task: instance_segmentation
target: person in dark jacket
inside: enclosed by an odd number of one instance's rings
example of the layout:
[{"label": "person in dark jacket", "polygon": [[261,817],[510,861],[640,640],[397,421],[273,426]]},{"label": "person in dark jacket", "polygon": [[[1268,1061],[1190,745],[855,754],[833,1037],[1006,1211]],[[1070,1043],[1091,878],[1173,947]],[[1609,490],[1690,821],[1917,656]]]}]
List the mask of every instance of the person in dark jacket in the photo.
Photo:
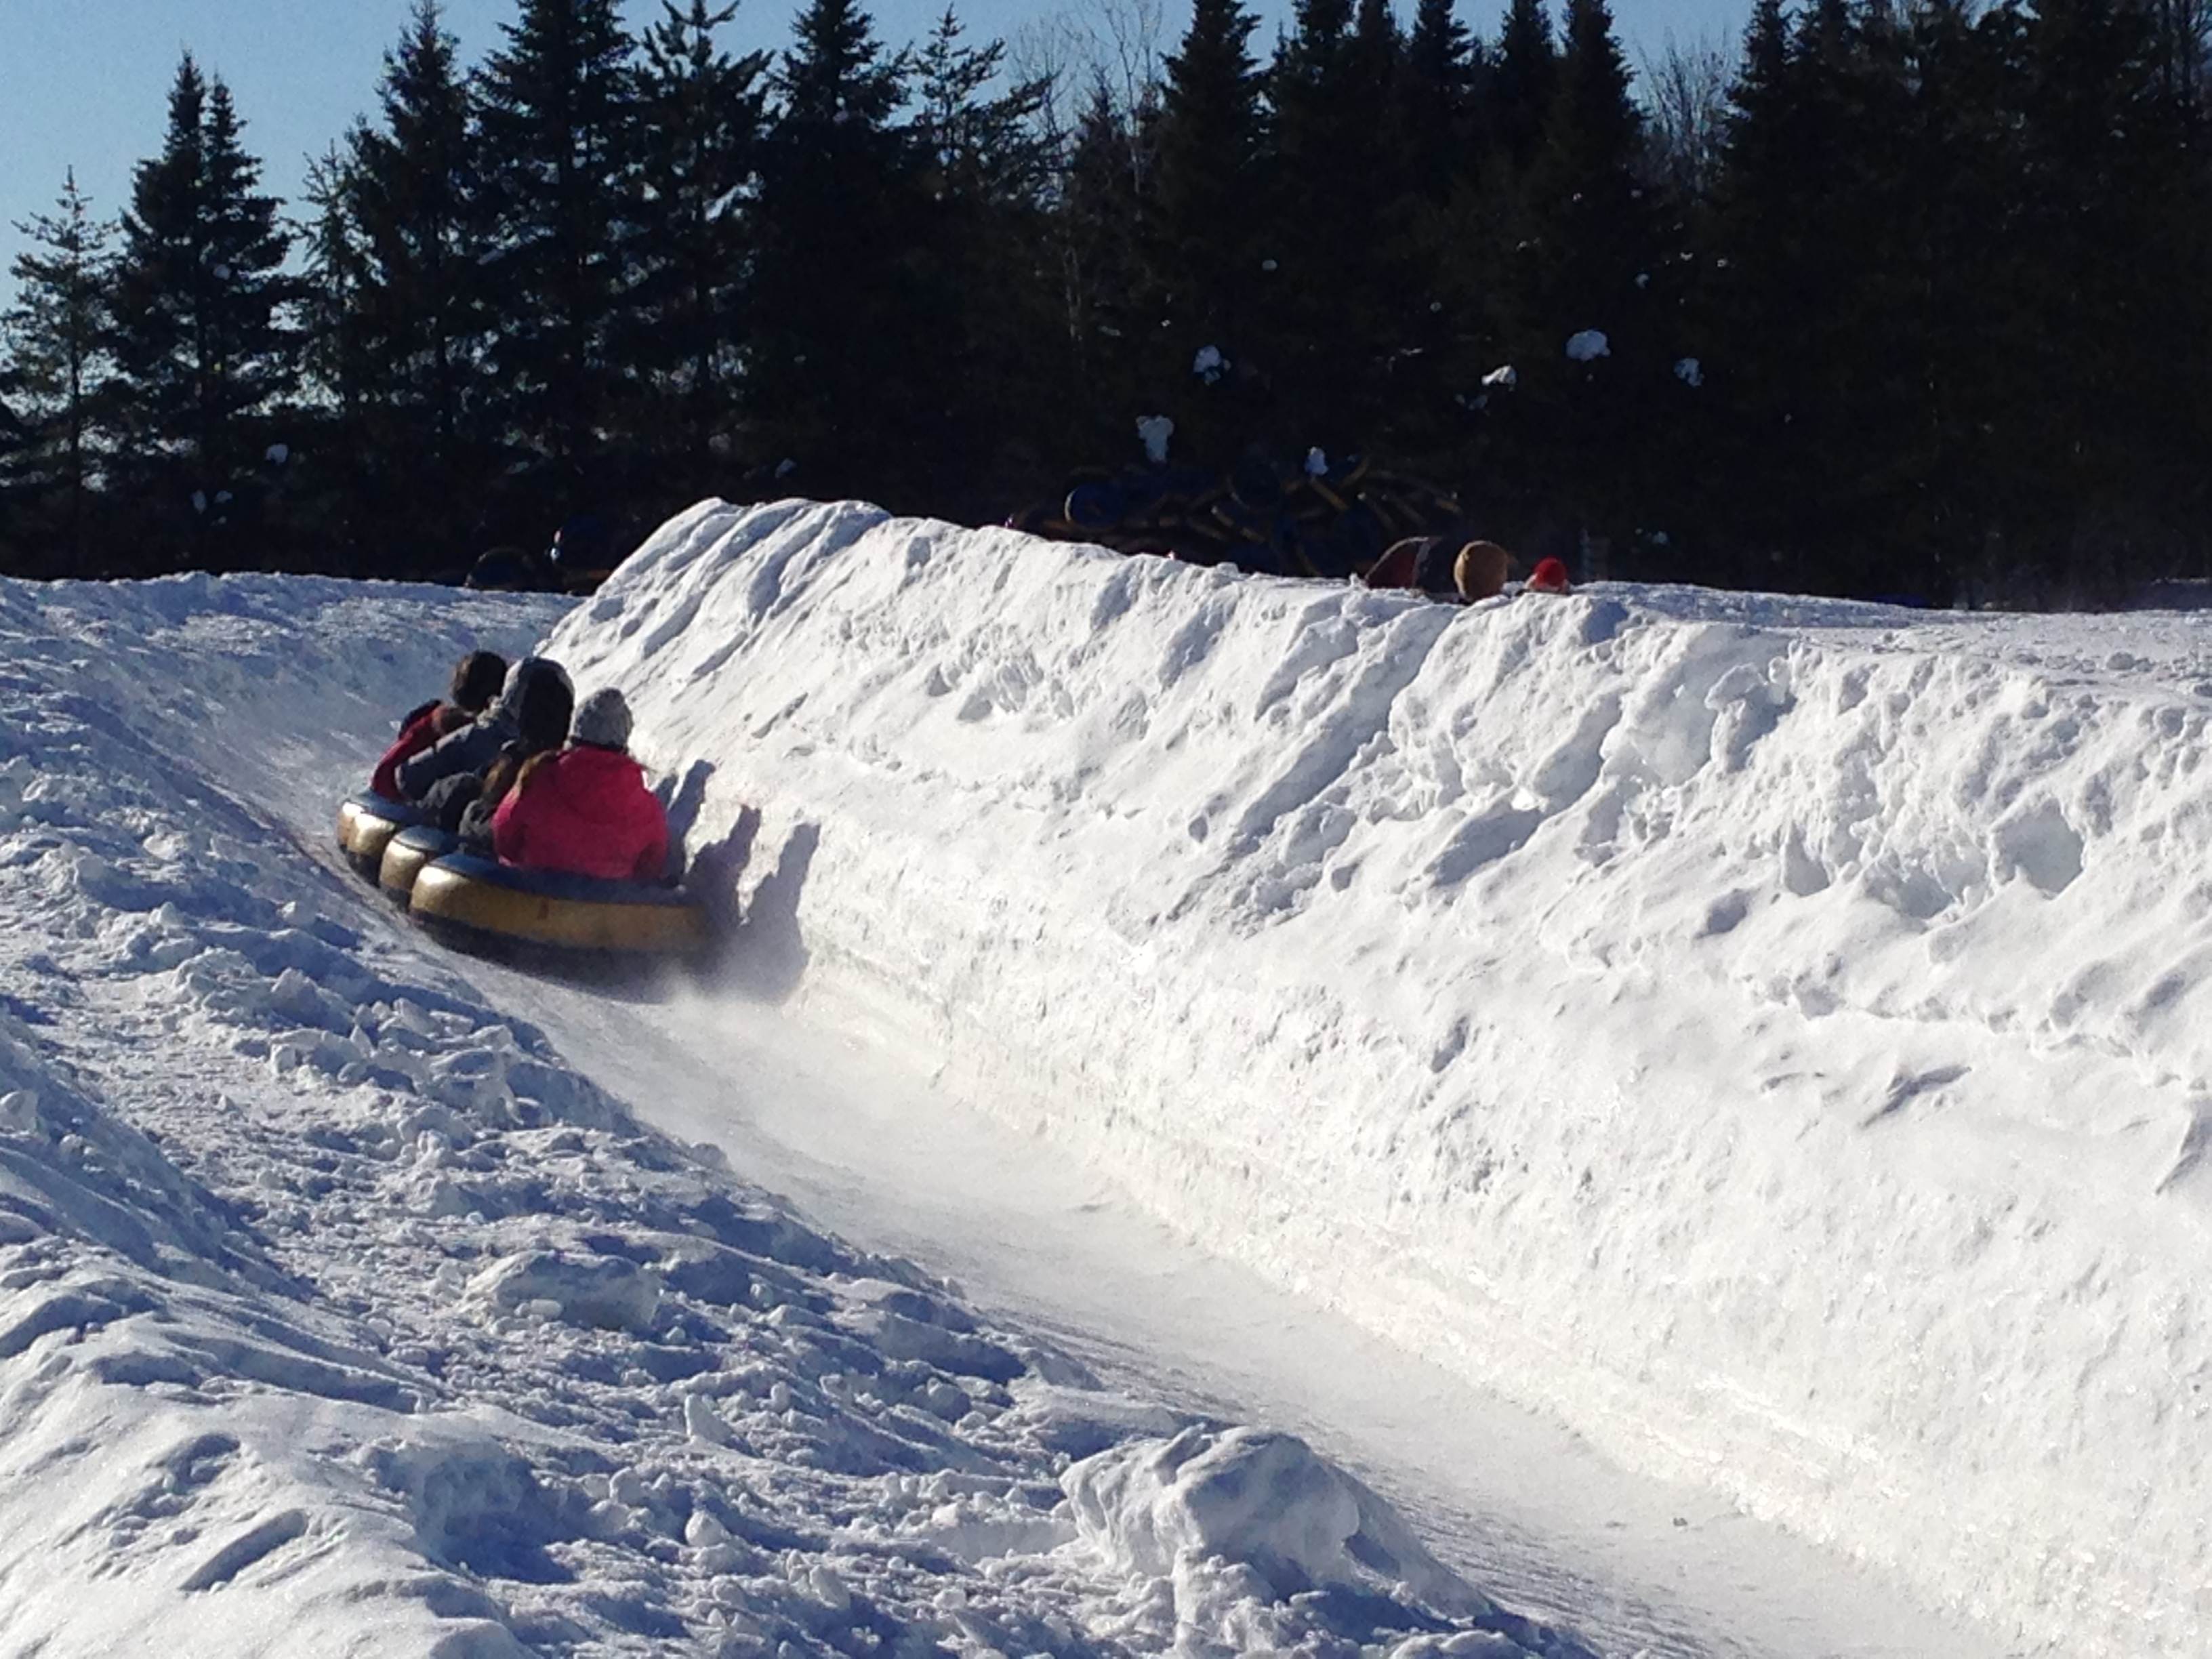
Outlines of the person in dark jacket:
[{"label": "person in dark jacket", "polygon": [[[573,689],[565,673],[534,675],[520,696],[515,710],[515,733],[501,747],[489,766],[481,771],[458,771],[432,784],[419,802],[438,828],[468,838],[471,832],[469,813],[489,793],[495,806],[531,757],[557,750],[567,732],[574,704]],[[489,808],[474,824],[475,842],[466,849],[490,854]]]},{"label": "person in dark jacket", "polygon": [[501,749],[520,734],[524,708],[548,696],[574,695],[566,672],[550,659],[530,656],[511,667],[497,699],[481,716],[402,763],[395,774],[401,799],[420,804],[434,785],[448,777],[483,774],[497,757]]},{"label": "person in dark jacket", "polygon": [[398,736],[381,757],[372,775],[371,791],[389,800],[402,799],[397,773],[401,763],[478,717],[501,690],[508,669],[505,659],[494,652],[477,651],[462,657],[453,670],[447,699],[422,704],[403,718]]},{"label": "person in dark jacket", "polygon": [[522,704],[518,735],[503,747],[498,757],[479,780],[448,779],[431,792],[466,790],[468,798],[459,813],[457,830],[465,851],[486,857],[494,856],[493,816],[533,758],[559,750],[572,724],[574,696],[565,678],[557,682],[549,680]]},{"label": "person in dark jacket", "polygon": [[610,687],[593,693],[576,706],[568,748],[556,756],[541,756],[530,762],[493,817],[494,845],[500,861],[523,868],[559,871],[605,879],[656,881],[663,874],[669,850],[665,811],[644,784],[641,767],[626,753],[632,717],[620,692]]}]

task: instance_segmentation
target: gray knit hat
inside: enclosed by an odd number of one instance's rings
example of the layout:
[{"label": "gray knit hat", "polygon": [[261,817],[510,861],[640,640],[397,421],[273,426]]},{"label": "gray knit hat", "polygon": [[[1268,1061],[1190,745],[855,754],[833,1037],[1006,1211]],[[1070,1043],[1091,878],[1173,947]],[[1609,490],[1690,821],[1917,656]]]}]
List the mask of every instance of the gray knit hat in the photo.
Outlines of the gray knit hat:
[{"label": "gray knit hat", "polygon": [[632,727],[632,715],[619,690],[609,687],[592,692],[576,705],[570,727],[571,742],[617,750],[626,749]]}]

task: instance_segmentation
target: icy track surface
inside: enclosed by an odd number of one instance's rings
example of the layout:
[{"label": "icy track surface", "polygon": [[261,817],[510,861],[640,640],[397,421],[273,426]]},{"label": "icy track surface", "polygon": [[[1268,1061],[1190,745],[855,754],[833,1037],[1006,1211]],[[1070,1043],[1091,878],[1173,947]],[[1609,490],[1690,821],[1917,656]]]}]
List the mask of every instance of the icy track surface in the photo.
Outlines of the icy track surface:
[{"label": "icy track surface", "polygon": [[1291,1436],[1195,1418],[1105,1389],[1044,1343],[977,1319],[946,1285],[814,1229],[715,1157],[645,1129],[536,1030],[488,1003],[459,962],[424,948],[278,825],[323,820],[331,804],[266,799],[287,779],[360,771],[374,734],[474,645],[521,650],[559,614],[546,602],[249,577],[113,586],[0,585],[0,1650],[26,1656],[653,1653],[877,1655],[1291,1651],[1590,1659],[1581,1643],[1499,1607],[1437,1561],[1375,1493]]},{"label": "icy track surface", "polygon": [[1554,1416],[1630,1467],[1679,1480],[1880,1567],[2022,1646],[2114,1656],[2201,1656],[2212,1644],[2206,1222],[2212,1200],[2212,819],[2205,803],[2212,641],[2191,618],[1926,617],[1864,606],[1621,587],[1455,609],[1334,586],[1253,579],[829,506],[706,504],[670,524],[551,639],[582,682],[626,687],[651,759],[677,779],[702,878],[742,894],[753,990],[866,1017],[937,1059],[947,1084],[1116,1176],[1172,1225],[1489,1388]]}]

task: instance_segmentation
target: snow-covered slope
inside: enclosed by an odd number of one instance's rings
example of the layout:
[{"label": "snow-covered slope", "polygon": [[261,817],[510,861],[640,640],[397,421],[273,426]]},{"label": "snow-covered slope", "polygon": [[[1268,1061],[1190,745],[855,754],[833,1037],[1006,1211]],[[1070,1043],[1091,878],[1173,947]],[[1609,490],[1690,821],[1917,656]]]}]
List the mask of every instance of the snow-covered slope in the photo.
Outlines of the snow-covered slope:
[{"label": "snow-covered slope", "polygon": [[646,755],[679,778],[700,881],[749,906],[740,976],[933,1053],[953,1085],[1108,1167],[1176,1225],[1578,1429],[1632,1465],[1702,1481],[1751,1510],[1864,1557],[2021,1640],[2112,1656],[2197,1655],[2212,1639],[2206,1279],[2212,1146],[2212,818],[2203,801],[2212,641],[2195,619],[1917,617],[1879,608],[1620,587],[1455,609],[1333,586],[1254,579],[827,506],[708,504],[671,523],[552,638],[581,682],[629,689]]},{"label": "snow-covered slope", "polygon": [[1182,1230],[1656,1470],[1851,1552],[2037,1651],[2192,1656],[2212,1644],[2202,1292],[2212,1188],[2204,762],[2212,642],[2194,618],[1918,617],[1863,607],[1622,587],[1473,608],[1197,570],[827,505],[686,514],[586,605],[266,578],[0,590],[0,1646],[45,1653],[871,1651],[1575,1653],[1440,1567],[1369,1490],[1295,1443],[1100,1389],[1064,1356],[901,1261],[843,1244],[698,1150],[649,1132],[468,963],[427,947],[332,866],[323,825],[390,724],[471,644],[519,649],[545,633],[584,685],[623,684],[684,823],[696,882],[743,924],[721,996],[784,998],[806,1024],[921,1055],[953,1093],[1097,1163]]},{"label": "snow-covered slope", "polygon": [[550,602],[292,580],[191,578],[130,586],[0,585],[0,1651],[46,1656],[186,1655],[890,1654],[1286,1650],[1588,1659],[1588,1650],[1500,1608],[1438,1564],[1371,1492],[1290,1437],[1187,1417],[1100,1388],[1045,1344],[980,1321],[926,1273],[827,1237],[702,1150],[660,1137],[477,988],[467,963],[425,946],[332,863],[324,839],[340,781],[358,778],[392,715],[436,687],[463,648],[526,647],[558,614]]}]

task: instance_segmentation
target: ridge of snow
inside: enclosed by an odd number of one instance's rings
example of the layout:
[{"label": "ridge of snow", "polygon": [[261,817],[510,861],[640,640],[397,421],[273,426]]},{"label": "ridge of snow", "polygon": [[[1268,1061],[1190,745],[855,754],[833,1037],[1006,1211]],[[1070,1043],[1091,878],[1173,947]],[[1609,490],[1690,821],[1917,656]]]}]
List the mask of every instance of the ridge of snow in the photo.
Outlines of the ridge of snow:
[{"label": "ridge of snow", "polygon": [[1914,617],[1885,607],[1616,586],[1472,606],[1234,574],[790,501],[747,510],[705,502],[664,526],[548,643],[584,684],[622,684],[647,757],[681,776],[701,874],[746,902],[751,970],[805,1002],[861,1007],[980,1103],[1097,1162],[1182,1230],[1576,1428],[1634,1468],[1699,1482],[1754,1513],[1846,1550],[2015,1638],[2116,1656],[2200,1652],[2212,1555],[2204,1281],[2212,1113],[2212,813],[2203,802],[2212,638],[2193,618]]}]

